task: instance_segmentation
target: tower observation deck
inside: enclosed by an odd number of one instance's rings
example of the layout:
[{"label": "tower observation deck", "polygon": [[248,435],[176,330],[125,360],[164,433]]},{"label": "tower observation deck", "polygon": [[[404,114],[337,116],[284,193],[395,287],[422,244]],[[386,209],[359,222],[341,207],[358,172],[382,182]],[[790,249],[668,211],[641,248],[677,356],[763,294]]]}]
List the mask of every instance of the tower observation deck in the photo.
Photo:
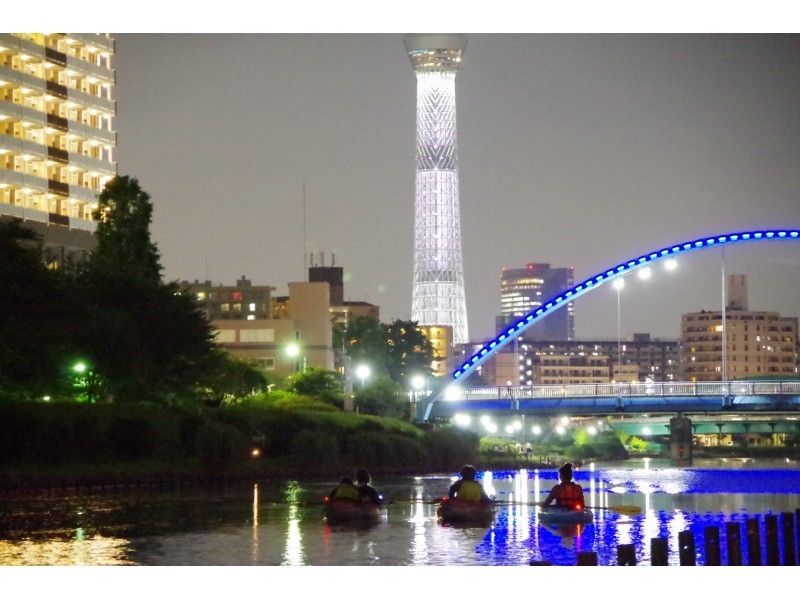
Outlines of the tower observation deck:
[{"label": "tower observation deck", "polygon": [[407,36],[404,40],[417,80],[416,169],[414,239],[414,266],[412,316],[420,325],[452,325],[454,343],[466,343],[468,338],[461,239],[457,150],[455,91],[455,76],[462,59],[467,39],[465,35],[422,34]]}]

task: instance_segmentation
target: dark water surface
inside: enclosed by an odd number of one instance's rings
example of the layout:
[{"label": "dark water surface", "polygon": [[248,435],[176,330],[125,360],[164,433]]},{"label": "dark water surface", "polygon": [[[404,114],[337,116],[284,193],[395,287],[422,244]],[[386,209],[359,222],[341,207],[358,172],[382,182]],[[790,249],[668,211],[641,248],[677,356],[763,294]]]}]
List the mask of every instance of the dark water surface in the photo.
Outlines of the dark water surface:
[{"label": "dark water surface", "polygon": [[449,527],[437,522],[434,505],[424,502],[444,495],[451,482],[451,474],[373,480],[381,492],[391,501],[380,523],[366,528],[327,525],[322,522],[320,500],[338,479],[321,482],[265,482],[223,491],[196,491],[189,493],[134,493],[81,496],[71,495],[0,500],[0,565],[74,564],[217,565],[527,565],[531,559],[566,565],[575,565],[576,551],[597,551],[601,564],[616,564],[616,545],[633,543],[640,563],[649,564],[650,537],[668,538],[671,564],[678,564],[678,533],[690,529],[695,533],[698,564],[704,563],[703,528],[708,525],[722,526],[722,555],[726,550],[723,522],[758,516],[763,529],[763,515],[800,509],[800,472],[797,462],[731,460],[699,463],[692,469],[677,469],[660,462],[636,461],[591,465],[576,473],[590,507],[626,505],[641,507],[642,515],[626,516],[597,508],[592,524],[555,528],[540,524],[537,506],[513,503],[541,500],[556,481],[555,469],[482,472],[484,487],[499,500],[510,502],[499,507],[491,527]]}]

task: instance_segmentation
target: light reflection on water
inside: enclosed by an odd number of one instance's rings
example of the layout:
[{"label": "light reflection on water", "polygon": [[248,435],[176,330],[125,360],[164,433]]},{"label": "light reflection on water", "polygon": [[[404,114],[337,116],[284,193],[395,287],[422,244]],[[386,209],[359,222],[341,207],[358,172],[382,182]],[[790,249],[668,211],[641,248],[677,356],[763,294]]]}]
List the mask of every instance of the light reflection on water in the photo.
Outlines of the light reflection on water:
[{"label": "light reflection on water", "polygon": [[[482,472],[483,486],[495,492],[498,500],[514,502],[499,507],[492,527],[448,527],[436,522],[434,499],[446,494],[451,475],[376,480],[383,494],[394,499],[381,523],[365,529],[323,525],[319,500],[336,482],[264,482],[239,490],[212,493],[45,498],[0,502],[0,512],[11,514],[11,523],[0,528],[0,564],[163,564],[186,565],[243,564],[274,565],[375,565],[431,564],[526,565],[531,559],[573,565],[578,551],[597,551],[601,564],[615,564],[618,544],[634,544],[639,563],[649,564],[651,538],[667,537],[670,564],[678,564],[678,533],[687,529],[694,531],[699,565],[704,561],[703,530],[706,525],[720,525],[723,562],[726,554],[724,522],[741,521],[747,516],[800,509],[800,472],[796,469],[749,470],[674,469],[647,462],[642,469],[622,466],[588,468],[577,472],[576,480],[584,486],[589,506],[596,508],[593,522],[583,526],[545,526],[538,520],[539,508],[532,503],[542,500],[557,479],[555,470],[531,470]],[[618,505],[641,507],[642,515],[626,516],[603,508]],[[764,492],[771,486],[776,493]]]}]

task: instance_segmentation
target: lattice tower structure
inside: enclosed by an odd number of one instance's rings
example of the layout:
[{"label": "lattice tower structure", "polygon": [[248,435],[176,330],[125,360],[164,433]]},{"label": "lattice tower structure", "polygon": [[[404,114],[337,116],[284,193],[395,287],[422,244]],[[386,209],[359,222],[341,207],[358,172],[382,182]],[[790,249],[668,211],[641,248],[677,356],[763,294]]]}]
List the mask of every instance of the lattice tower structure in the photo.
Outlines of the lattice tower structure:
[{"label": "lattice tower structure", "polygon": [[466,35],[409,35],[404,40],[417,80],[416,161],[412,319],[424,326],[452,325],[454,344],[468,342],[468,328],[464,284],[457,158],[455,79],[466,45]]}]

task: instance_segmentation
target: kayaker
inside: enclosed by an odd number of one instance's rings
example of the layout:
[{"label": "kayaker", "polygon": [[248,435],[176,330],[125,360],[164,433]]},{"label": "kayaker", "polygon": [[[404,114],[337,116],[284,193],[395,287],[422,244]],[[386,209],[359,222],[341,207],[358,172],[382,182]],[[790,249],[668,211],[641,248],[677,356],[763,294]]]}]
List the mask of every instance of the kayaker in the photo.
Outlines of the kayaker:
[{"label": "kayaker", "polygon": [[361,502],[380,506],[384,503],[381,496],[370,484],[371,479],[370,475],[366,469],[360,469],[355,472],[356,488],[359,493]]},{"label": "kayaker", "polygon": [[559,470],[560,483],[554,486],[542,504],[543,508],[546,509],[555,501],[555,505],[560,508],[572,510],[581,510],[585,509],[585,504],[582,487],[572,481],[573,473],[571,463],[565,463]]},{"label": "kayaker", "polygon": [[348,477],[343,477],[338,486],[332,490],[328,496],[330,501],[339,500],[343,500],[355,502],[360,502],[360,495],[357,488],[353,483],[352,479]]},{"label": "kayaker", "polygon": [[457,498],[462,501],[469,502],[491,502],[491,500],[485,492],[483,488],[475,479],[476,475],[476,471],[474,467],[470,465],[466,465],[460,470],[461,479],[452,484],[449,490],[449,499]]}]

